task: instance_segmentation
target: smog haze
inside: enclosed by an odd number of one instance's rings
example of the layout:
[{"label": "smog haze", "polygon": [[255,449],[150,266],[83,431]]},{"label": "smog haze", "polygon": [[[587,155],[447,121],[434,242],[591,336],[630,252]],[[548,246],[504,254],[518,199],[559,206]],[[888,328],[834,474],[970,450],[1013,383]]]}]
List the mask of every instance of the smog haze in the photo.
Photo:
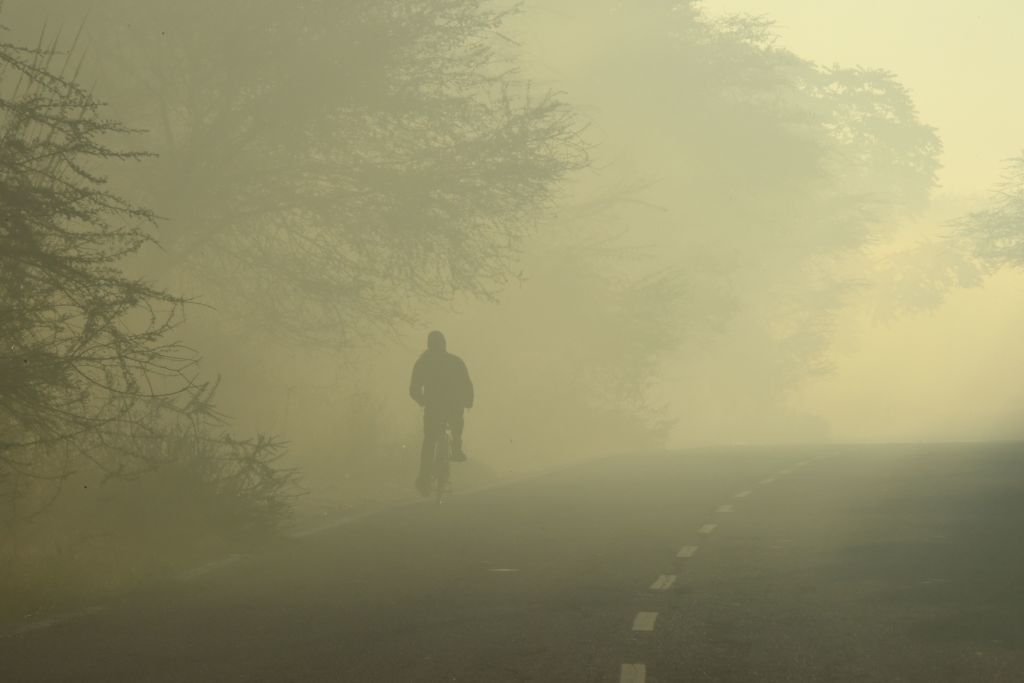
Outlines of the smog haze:
[{"label": "smog haze", "polygon": [[[1007,612],[1022,555],[1014,544],[1024,418],[1024,94],[1018,86],[1024,6],[1017,2],[728,0],[0,0],[0,584],[0,659],[13,661],[14,680],[525,681],[766,680],[1019,680],[1024,633]],[[902,624],[885,643],[878,624]]]}]

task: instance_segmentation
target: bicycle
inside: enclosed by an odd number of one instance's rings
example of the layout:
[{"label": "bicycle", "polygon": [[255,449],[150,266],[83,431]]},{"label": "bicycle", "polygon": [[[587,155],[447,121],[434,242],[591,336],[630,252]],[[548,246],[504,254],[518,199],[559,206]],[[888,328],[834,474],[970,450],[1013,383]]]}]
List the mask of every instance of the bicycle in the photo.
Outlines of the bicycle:
[{"label": "bicycle", "polygon": [[450,461],[453,450],[453,439],[450,427],[446,422],[443,437],[435,440],[432,467],[432,482],[434,490],[436,504],[441,506],[445,493],[451,493],[450,474]]}]

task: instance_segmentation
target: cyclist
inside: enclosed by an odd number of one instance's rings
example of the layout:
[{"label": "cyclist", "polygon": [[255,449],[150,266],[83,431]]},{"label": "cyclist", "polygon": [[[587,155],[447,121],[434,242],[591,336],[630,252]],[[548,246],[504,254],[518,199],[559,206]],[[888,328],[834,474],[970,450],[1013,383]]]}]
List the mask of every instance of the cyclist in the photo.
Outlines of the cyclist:
[{"label": "cyclist", "polygon": [[474,390],[465,363],[458,357],[447,352],[445,336],[439,331],[431,331],[428,336],[426,351],[419,357],[414,366],[410,386],[410,395],[424,410],[424,436],[419,473],[415,486],[422,495],[429,495],[434,448],[438,439],[444,438],[446,424],[451,430],[453,442],[451,461],[462,462],[467,459],[462,447],[462,435],[464,424],[464,410],[473,406]]}]

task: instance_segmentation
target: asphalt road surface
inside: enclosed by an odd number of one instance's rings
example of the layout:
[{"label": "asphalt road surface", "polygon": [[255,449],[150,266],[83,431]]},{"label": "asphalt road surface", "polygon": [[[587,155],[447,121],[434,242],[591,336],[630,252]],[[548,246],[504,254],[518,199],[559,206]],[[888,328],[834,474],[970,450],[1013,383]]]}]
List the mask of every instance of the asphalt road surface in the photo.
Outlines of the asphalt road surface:
[{"label": "asphalt road surface", "polygon": [[522,483],[456,497],[440,509],[426,503],[400,507],[284,543],[281,547],[121,600],[93,613],[0,637],[0,681],[149,682],[524,682],[856,681],[860,682],[1024,681],[1024,448],[1018,445],[922,445],[719,450],[606,459]]}]

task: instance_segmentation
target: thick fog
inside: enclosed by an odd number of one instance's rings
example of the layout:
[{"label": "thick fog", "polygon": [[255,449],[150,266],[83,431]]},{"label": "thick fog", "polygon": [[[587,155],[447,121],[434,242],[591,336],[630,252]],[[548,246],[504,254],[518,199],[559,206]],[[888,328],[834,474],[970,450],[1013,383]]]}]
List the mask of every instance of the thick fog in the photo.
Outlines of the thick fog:
[{"label": "thick fog", "polygon": [[[1019,354],[1012,351],[1022,323],[1019,314],[1024,283],[1013,271],[1003,271],[940,297],[941,285],[922,276],[925,259],[913,259],[913,249],[926,243],[934,256],[952,231],[948,223],[966,211],[985,205],[1006,176],[1008,160],[1019,156],[1024,97],[1006,84],[1013,82],[1020,56],[1014,28],[1024,15],[1018,4],[1001,0],[973,4],[935,3],[925,8],[914,2],[845,2],[819,3],[784,0],[768,3],[739,0],[712,0],[702,5],[710,12],[749,12],[772,19],[781,45],[821,64],[859,65],[890,70],[909,89],[923,122],[935,127],[943,147],[929,211],[893,232],[874,249],[875,263],[904,280],[915,278],[923,310],[920,314],[899,315],[889,307],[896,292],[884,290],[847,311],[833,336],[834,373],[806,382],[795,398],[801,409],[824,416],[839,439],[908,440],[1018,438],[1021,392],[1013,378],[1019,373]],[[948,272],[944,281],[956,283],[958,275]]]},{"label": "thick fog", "polygon": [[[1019,439],[1024,288],[1020,245],[1004,228],[1020,224],[1023,186],[1011,160],[1021,155],[1024,98],[1016,87],[1022,7],[1007,0],[973,3],[884,2],[528,0],[507,12],[502,2],[366,0],[329,3],[225,0],[6,0],[0,13],[4,43],[55,51],[64,76],[101,102],[98,118],[124,125],[96,133],[104,146],[143,154],[129,160],[110,153],[84,161],[112,193],[153,216],[114,212],[114,221],[136,221],[150,239],[108,265],[177,298],[158,308],[175,318],[161,339],[180,343],[175,368],[118,389],[148,402],[162,392],[179,395],[130,425],[175,424],[159,434],[233,434],[273,467],[290,468],[287,481],[257,474],[260,514],[279,515],[276,496],[290,486],[339,505],[389,488],[410,492],[422,436],[421,412],[409,396],[410,373],[431,329],[445,332],[449,351],[465,360],[477,393],[466,419],[465,449],[480,472],[523,472],[606,454],[718,444]],[[0,449],[20,477],[146,478],[158,454],[139,464],[129,446],[108,462],[104,438],[90,443],[84,467],[70,465],[84,408],[74,429],[4,413],[5,443],[58,443],[39,457]],[[51,499],[52,486],[33,483],[12,489],[35,509]],[[147,312],[125,307],[123,330],[144,329]],[[17,74],[8,71],[0,84],[15,102]],[[84,505],[80,486],[64,506]],[[128,507],[149,493],[123,493]],[[100,400],[83,387],[82,407]],[[25,355],[12,346],[9,368]]]}]

